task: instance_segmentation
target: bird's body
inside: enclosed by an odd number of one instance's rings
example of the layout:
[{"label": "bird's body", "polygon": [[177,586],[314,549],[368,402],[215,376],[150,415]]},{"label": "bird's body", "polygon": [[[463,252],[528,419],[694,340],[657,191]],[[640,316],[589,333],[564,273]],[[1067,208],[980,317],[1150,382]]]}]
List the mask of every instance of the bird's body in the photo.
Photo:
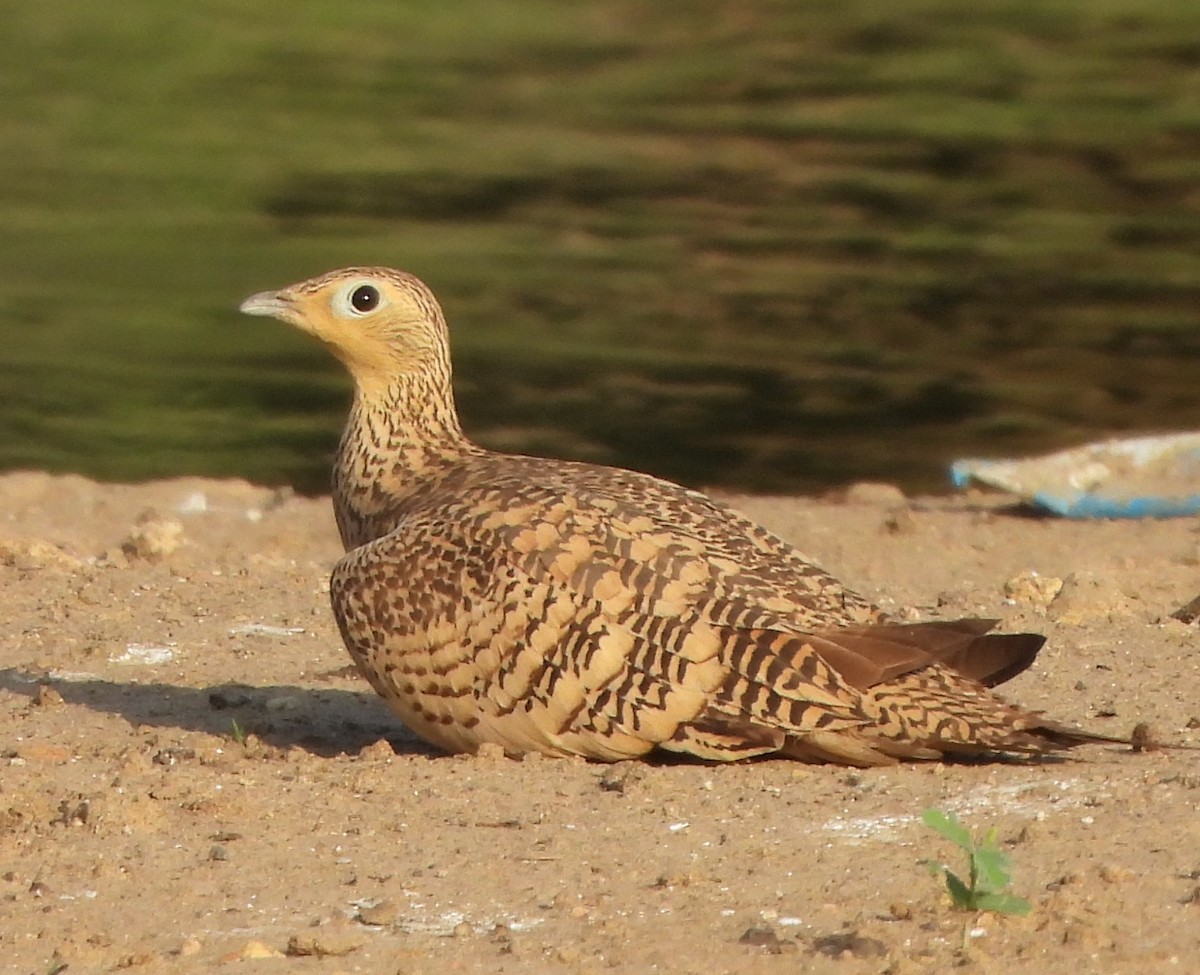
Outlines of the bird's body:
[{"label": "bird's body", "polygon": [[1043,641],[1035,634],[992,635],[990,620],[897,624],[773,534],[704,495],[643,474],[606,467],[490,452],[464,437],[453,406],[446,325],[433,295],[412,276],[383,268],[350,268],[246,300],[243,311],[277,316],[325,340],[353,373],[357,390],[334,473],[334,506],[346,553],[333,572],[330,598],[344,641],[365,677],[411,730],[448,752],[472,752],[491,742],[514,754],[532,751],[605,760],[636,758],[659,748],[719,761],[773,753],[808,760],[868,765],[954,753],[1039,753],[1103,738],[1067,728],[1005,703],[988,689],[1029,666]]}]

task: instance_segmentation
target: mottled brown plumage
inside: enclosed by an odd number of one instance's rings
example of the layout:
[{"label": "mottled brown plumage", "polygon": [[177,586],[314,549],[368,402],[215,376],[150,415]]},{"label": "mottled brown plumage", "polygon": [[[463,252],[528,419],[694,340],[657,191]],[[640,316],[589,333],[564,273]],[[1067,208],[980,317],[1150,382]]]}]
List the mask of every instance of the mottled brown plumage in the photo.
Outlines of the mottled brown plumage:
[{"label": "mottled brown plumage", "polygon": [[991,635],[992,620],[897,624],[776,536],[701,494],[633,471],[490,452],[464,438],[454,409],[447,330],[440,308],[429,290],[413,276],[384,268],[349,268],[245,300],[242,311],[281,318],[324,341],[354,375],[356,393],[333,476],[335,514],[347,552],[333,572],[330,597],[345,643],[366,678],[411,730],[445,750],[470,752],[491,741],[513,754],[534,751],[612,761],[642,756],[657,748],[719,761],[768,754],[865,766],[954,753],[1039,753],[1100,739],[1006,704],[988,689],[1030,666],[1044,639],[1034,634]]}]

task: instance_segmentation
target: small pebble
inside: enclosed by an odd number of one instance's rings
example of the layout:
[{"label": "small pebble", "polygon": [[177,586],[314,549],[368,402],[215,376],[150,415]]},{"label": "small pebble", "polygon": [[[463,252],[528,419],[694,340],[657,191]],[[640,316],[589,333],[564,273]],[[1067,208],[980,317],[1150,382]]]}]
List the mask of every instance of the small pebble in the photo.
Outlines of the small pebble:
[{"label": "small pebble", "polygon": [[885,533],[895,535],[909,534],[916,529],[916,521],[911,511],[907,508],[901,508],[888,514],[883,521],[882,526]]},{"label": "small pebble", "polygon": [[17,750],[17,756],[25,761],[40,764],[64,764],[70,761],[72,757],[71,749],[61,745],[35,742],[33,743],[20,745]]},{"label": "small pebble", "polygon": [[781,939],[772,927],[765,925],[748,927],[738,939],[738,944],[762,949],[770,954],[782,954],[786,952],[794,952],[798,950],[796,942],[789,939]]},{"label": "small pebble", "polygon": [[902,490],[898,487],[889,483],[867,482],[858,482],[848,486],[844,491],[843,498],[845,502],[851,504],[872,505],[881,507],[898,508],[907,504],[907,500]]},{"label": "small pebble", "polygon": [[1061,590],[1049,608],[1049,615],[1061,623],[1076,626],[1092,621],[1131,615],[1131,605],[1129,597],[1121,590],[1116,580],[1110,575],[1081,571],[1069,574],[1062,582]]},{"label": "small pebble", "polygon": [[1104,864],[1099,868],[1099,876],[1103,882],[1113,884],[1119,884],[1126,883],[1137,876],[1135,872],[1127,868],[1116,865]]},{"label": "small pebble", "polygon": [[1200,617],[1200,596],[1197,597],[1179,608],[1170,614],[1172,618],[1186,625],[1190,625],[1196,622]]},{"label": "small pebble", "polygon": [[45,541],[34,539],[0,539],[0,564],[26,571],[49,569],[69,571],[77,571],[85,567],[85,563],[67,553],[57,546]]},{"label": "small pebble", "polygon": [[505,759],[506,755],[503,747],[497,743],[491,742],[483,742],[477,749],[473,756],[476,760],[488,762],[498,762]]},{"label": "small pebble", "polygon": [[250,940],[241,948],[222,956],[220,960],[226,962],[272,958],[280,958],[285,957],[283,953],[271,946],[256,940]]},{"label": "small pebble", "polygon": [[361,929],[351,927],[345,921],[334,921],[315,930],[290,937],[285,954],[292,957],[340,957],[351,953],[363,945]]},{"label": "small pebble", "polygon": [[121,957],[118,961],[116,967],[118,969],[125,969],[144,966],[152,963],[157,960],[157,955],[152,952],[136,952]]},{"label": "small pebble", "polygon": [[641,764],[633,762],[621,762],[608,767],[601,774],[599,780],[599,786],[602,791],[624,794],[634,785],[645,777],[645,770]]},{"label": "small pebble", "polygon": [[121,548],[126,557],[132,559],[137,558],[149,561],[157,561],[175,552],[183,542],[184,534],[184,527],[179,521],[163,517],[153,510],[149,509],[139,516],[129,535],[122,543]]},{"label": "small pebble", "polygon": [[1158,750],[1162,747],[1151,727],[1147,722],[1139,722],[1134,726],[1129,739],[1131,747],[1134,752],[1149,752]]},{"label": "small pebble", "polygon": [[1064,586],[1064,581],[1059,578],[1041,575],[1035,571],[1028,571],[1008,579],[1004,586],[1005,596],[1015,602],[1027,604],[1044,611],[1058,596]]},{"label": "small pebble", "polygon": [[815,954],[819,954],[839,960],[853,958],[881,958],[887,954],[887,948],[880,940],[859,934],[856,930],[851,930],[829,935],[814,937],[811,942],[811,951]]},{"label": "small pebble", "polygon": [[360,908],[357,917],[362,924],[373,926],[387,926],[393,924],[398,916],[398,910],[395,904],[390,900],[385,899],[372,906]]}]

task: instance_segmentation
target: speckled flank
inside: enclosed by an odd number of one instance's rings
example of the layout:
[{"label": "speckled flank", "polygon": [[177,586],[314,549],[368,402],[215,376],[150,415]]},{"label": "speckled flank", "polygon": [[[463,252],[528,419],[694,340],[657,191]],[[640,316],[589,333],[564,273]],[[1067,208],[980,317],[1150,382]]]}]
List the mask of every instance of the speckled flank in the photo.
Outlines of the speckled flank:
[{"label": "speckled flank", "polygon": [[705,496],[642,474],[597,466],[494,453],[470,443],[461,432],[451,394],[446,322],[431,292],[413,276],[382,268],[350,268],[246,301],[246,311],[280,317],[325,341],[354,374],[357,391],[333,476],[336,515],[347,553],[334,570],[330,597],[346,646],[374,688],[413,731],[448,751],[471,751],[490,741],[515,754],[530,751],[617,761],[661,748],[719,761],[776,753],[804,760],[869,765],[955,753],[1039,753],[1097,739],[1004,703],[987,688],[1027,668],[1043,642],[1036,634],[992,635],[990,620],[898,625],[774,535]]}]

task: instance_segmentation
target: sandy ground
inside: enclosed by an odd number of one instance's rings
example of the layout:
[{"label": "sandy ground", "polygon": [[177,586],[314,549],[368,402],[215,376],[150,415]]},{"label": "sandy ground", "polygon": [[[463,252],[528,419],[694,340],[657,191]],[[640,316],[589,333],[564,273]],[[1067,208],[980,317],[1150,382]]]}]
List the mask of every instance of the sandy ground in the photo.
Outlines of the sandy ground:
[{"label": "sandy ground", "polygon": [[[127,487],[25,473],[0,477],[0,969],[7,972],[454,972],[923,972],[960,966],[975,972],[1183,972],[1200,970],[1200,751],[1091,746],[1059,762],[904,766],[863,772],[769,761],[722,767],[440,757],[409,737],[350,670],[326,604],[326,575],[339,553],[327,499],[303,499],[236,482],[182,480]],[[841,500],[737,499],[739,505],[883,604],[916,619],[983,614],[1051,636],[1036,668],[1009,684],[1010,697],[1102,732],[1122,735],[1144,720],[1164,742],[1200,741],[1197,629],[1169,615],[1200,593],[1200,521],[1074,524],[1018,516],[983,498],[903,500],[892,491],[862,489]],[[918,821],[929,806],[955,811],[974,829],[996,828],[1014,863],[1015,890],[1035,905],[1024,919],[956,912],[921,860],[940,857],[961,870],[957,852]]]}]

